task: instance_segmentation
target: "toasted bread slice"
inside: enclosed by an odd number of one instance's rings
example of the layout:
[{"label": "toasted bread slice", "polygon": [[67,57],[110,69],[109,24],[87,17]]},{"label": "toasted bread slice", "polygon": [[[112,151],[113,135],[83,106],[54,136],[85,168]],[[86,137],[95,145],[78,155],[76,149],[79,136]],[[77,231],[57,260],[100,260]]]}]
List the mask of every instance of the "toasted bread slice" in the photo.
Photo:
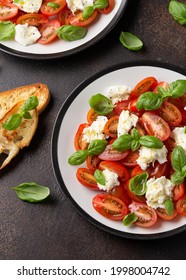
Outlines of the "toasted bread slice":
[{"label": "toasted bread slice", "polygon": [[50,99],[50,95],[48,87],[44,84],[40,83],[34,83],[36,84],[32,84],[8,90],[0,93],[0,119],[2,119],[5,114],[10,110],[12,109],[15,104],[22,100],[27,100],[30,96],[34,95],[38,98],[39,104],[37,108],[37,110],[39,114],[45,109],[48,104]]},{"label": "toasted bread slice", "polygon": [[17,103],[4,115],[4,116],[0,121],[0,155],[3,157],[5,153],[6,157],[4,161],[1,160],[1,164],[0,169],[4,168],[12,159],[12,158],[16,156],[20,149],[21,149],[29,145],[32,139],[37,127],[38,123],[38,114],[37,110],[35,110],[29,111],[32,117],[31,119],[25,119],[23,118],[20,126],[14,130],[11,131],[4,129],[2,125],[14,114],[20,113],[19,112],[22,106],[25,101],[21,101]]}]

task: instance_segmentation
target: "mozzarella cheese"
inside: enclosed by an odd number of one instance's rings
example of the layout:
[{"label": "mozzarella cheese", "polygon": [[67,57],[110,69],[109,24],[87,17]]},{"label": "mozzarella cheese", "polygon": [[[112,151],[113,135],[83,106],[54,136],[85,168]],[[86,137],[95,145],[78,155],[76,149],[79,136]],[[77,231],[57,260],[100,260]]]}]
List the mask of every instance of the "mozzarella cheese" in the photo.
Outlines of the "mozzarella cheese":
[{"label": "mozzarella cheese", "polygon": [[157,207],[164,208],[165,208],[164,203],[167,199],[170,199],[173,195],[173,190],[175,185],[168,179],[164,176],[161,177],[157,179],[153,178],[152,178],[147,181],[147,191],[145,196],[146,196],[147,201],[147,205],[155,209],[159,208]]},{"label": "mozzarella cheese", "polygon": [[129,86],[124,85],[121,85],[117,86],[113,86],[108,89],[107,96],[112,102],[114,106],[117,102],[119,102],[124,100],[128,100],[129,96],[131,92],[131,88],[127,87]]},{"label": "mozzarella cheese", "polygon": [[117,131],[118,137],[124,134],[127,134],[131,128],[136,126],[136,124],[138,121],[138,117],[135,115],[131,113],[127,110],[123,110],[120,115],[119,118]]},{"label": "mozzarella cheese", "polygon": [[37,28],[34,26],[28,26],[28,24],[22,24],[24,25],[19,24],[15,26],[15,40],[20,44],[23,46],[27,46],[35,43],[41,35]]},{"label": "mozzarella cheese", "polygon": [[86,7],[91,6],[93,6],[93,3],[96,1],[92,0],[66,0],[68,8],[72,11],[73,14],[78,11],[83,11]]},{"label": "mozzarella cheese", "polygon": [[98,183],[98,186],[100,190],[109,191],[111,190],[116,186],[120,185],[120,182],[118,180],[118,175],[114,172],[112,172],[107,169],[105,169],[104,171],[103,169],[103,174],[106,180],[105,185],[102,185]]},{"label": "mozzarella cheese", "polygon": [[83,140],[84,140],[88,143],[92,142],[91,141],[99,139],[100,140],[105,140],[105,135],[103,131],[105,125],[108,120],[107,117],[103,116],[98,116],[96,120],[91,125],[91,126],[84,128],[83,133]]},{"label": "mozzarella cheese", "polygon": [[42,4],[42,0],[21,0],[17,1],[13,1],[14,3],[15,4],[22,10],[28,13],[37,13],[39,10]]},{"label": "mozzarella cheese", "polygon": [[148,166],[150,163],[154,163],[156,160],[161,164],[167,161],[167,152],[168,152],[165,146],[164,146],[160,149],[149,148],[145,147],[142,146],[139,151],[139,158],[137,160],[138,165],[142,168],[140,169],[146,170]]},{"label": "mozzarella cheese", "polygon": [[175,140],[177,146],[181,146],[185,151],[186,154],[186,138],[185,127],[177,127],[172,131],[170,136]]}]

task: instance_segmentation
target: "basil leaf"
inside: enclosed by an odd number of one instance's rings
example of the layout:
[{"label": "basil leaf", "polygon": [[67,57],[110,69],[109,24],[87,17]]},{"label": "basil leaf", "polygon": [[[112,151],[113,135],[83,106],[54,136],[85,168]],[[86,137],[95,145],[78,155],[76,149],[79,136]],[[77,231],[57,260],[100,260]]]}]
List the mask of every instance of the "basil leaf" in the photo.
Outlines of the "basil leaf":
[{"label": "basil leaf", "polygon": [[164,201],[164,205],[167,212],[170,217],[173,213],[174,211],[174,205],[171,199],[166,199],[168,200]]},{"label": "basil leaf", "polygon": [[158,93],[159,94],[163,97],[161,98],[167,97],[167,90],[161,86],[159,86],[157,87]]},{"label": "basil leaf", "polygon": [[135,51],[140,50],[143,46],[143,42],[135,35],[131,33],[127,32],[121,32],[120,35],[119,39],[123,46],[129,50],[131,50]]},{"label": "basil leaf", "polygon": [[21,200],[29,202],[37,202],[41,201],[45,199],[49,196],[50,192],[50,191],[48,187],[41,186],[35,183],[31,182],[29,183],[23,183],[13,188],[15,191],[17,195]]},{"label": "basil leaf", "polygon": [[15,25],[10,21],[3,21],[5,22],[0,22],[0,40],[7,40],[14,36],[15,32]]},{"label": "basil leaf", "polygon": [[125,216],[123,220],[123,224],[126,226],[128,226],[132,224],[138,220],[138,216],[133,212]]},{"label": "basil leaf", "polygon": [[57,9],[61,6],[57,3],[53,2],[48,2],[46,6],[51,7],[55,9]]},{"label": "basil leaf", "polygon": [[111,101],[111,100],[107,98],[107,97],[99,93],[97,94],[92,96],[89,101],[90,107],[98,114],[102,115],[106,115],[111,112],[113,111],[114,106]]},{"label": "basil leaf", "polygon": [[56,29],[57,34],[59,38],[68,41],[73,41],[78,40],[84,38],[87,33],[87,29],[83,27],[70,25],[64,25]]},{"label": "basil leaf", "polygon": [[159,94],[152,92],[147,92],[143,94],[139,96],[139,97],[136,104],[137,109],[140,110],[144,109],[147,110],[154,110],[160,108],[162,104],[163,100],[162,96]]},{"label": "basil leaf", "polygon": [[145,147],[151,148],[160,149],[163,147],[163,142],[161,140],[154,136],[150,136],[144,135],[145,136],[141,136],[139,140],[140,144]]},{"label": "basil leaf", "polygon": [[83,163],[86,159],[88,155],[88,151],[86,150],[79,150],[75,152],[70,156],[69,160],[68,158],[68,163],[71,165],[79,165]]},{"label": "basil leaf", "polygon": [[92,6],[87,6],[84,10],[82,14],[83,19],[87,19],[92,15],[94,11],[94,7]]},{"label": "basil leaf", "polygon": [[172,1],[174,0],[170,1],[169,6],[168,8],[169,12],[175,21],[176,20],[178,22],[182,25],[186,25],[186,4],[176,1]]},{"label": "basil leaf", "polygon": [[131,149],[133,152],[139,149],[140,145],[140,144],[139,140],[135,140],[135,138],[131,143]]},{"label": "basil leaf", "polygon": [[24,112],[23,115],[24,118],[27,119],[32,119],[32,117],[30,113],[28,112]]},{"label": "basil leaf", "polygon": [[182,172],[178,171],[174,172],[171,176],[171,182],[176,185],[179,184],[183,183],[185,176]]},{"label": "basil leaf", "polygon": [[150,175],[146,172],[144,172],[131,178],[129,184],[129,189],[136,195],[140,196],[145,194],[147,189],[147,187],[146,183],[149,176]]},{"label": "basil leaf", "polygon": [[20,125],[22,121],[22,116],[19,114],[14,114],[3,124],[3,128],[7,130],[11,130],[10,131],[15,129],[20,126]]},{"label": "basil leaf", "polygon": [[131,131],[131,135],[135,140],[139,140],[140,139],[140,135],[137,129],[133,128]]},{"label": "basil leaf", "polygon": [[91,142],[88,147],[88,155],[97,155],[102,153],[105,149],[107,145],[107,141],[105,140],[98,140],[100,139],[96,140],[91,141]]},{"label": "basil leaf", "polygon": [[186,165],[186,157],[184,149],[180,146],[176,146],[178,147],[175,147],[172,153],[171,158],[171,164],[173,168],[175,171],[179,171],[182,172],[182,168]]},{"label": "basil leaf", "polygon": [[185,94],[186,92],[186,80],[178,80],[176,81],[171,83],[169,86],[168,90],[166,90],[170,93],[169,97],[170,96],[173,98],[178,98]]},{"label": "basil leaf", "polygon": [[94,9],[103,9],[107,7],[108,7],[109,3],[108,0],[96,0],[94,4],[93,5]]},{"label": "basil leaf", "polygon": [[25,112],[30,111],[34,109],[38,106],[39,102],[36,96],[32,95],[34,96],[29,97],[25,103],[23,105],[21,109],[22,112]]},{"label": "basil leaf", "polygon": [[112,147],[117,150],[120,151],[125,151],[130,149],[131,147],[131,143],[132,145],[133,138],[132,136],[128,134],[123,134],[125,135],[122,135],[115,140],[112,144]]},{"label": "basil leaf", "polygon": [[106,182],[105,176],[104,175],[102,171],[98,169],[96,169],[96,171],[94,173],[94,177],[96,180],[96,182],[104,186],[105,186]]}]

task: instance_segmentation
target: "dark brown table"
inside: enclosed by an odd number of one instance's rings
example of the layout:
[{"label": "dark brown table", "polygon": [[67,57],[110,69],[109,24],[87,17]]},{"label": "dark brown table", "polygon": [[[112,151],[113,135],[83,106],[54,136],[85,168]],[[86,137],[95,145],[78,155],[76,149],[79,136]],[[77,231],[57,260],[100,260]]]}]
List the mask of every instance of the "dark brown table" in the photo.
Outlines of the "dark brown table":
[{"label": "dark brown table", "polygon": [[[0,172],[0,259],[135,259],[184,259],[186,255],[186,232],[164,239],[147,241],[143,240],[133,240],[117,237],[103,231],[88,222],[73,209],[65,197],[56,179],[52,168],[51,151],[51,138],[55,120],[61,106],[66,98],[77,85],[89,76],[107,67],[121,62],[142,61],[147,60],[163,62],[186,68],[186,29],[172,19],[167,9],[169,0],[130,0],[123,17],[109,34],[97,44],[82,52],[69,57],[49,61],[29,60],[0,52],[0,82],[0,91],[36,82],[46,83],[50,89],[52,98],[47,110],[41,115],[38,129],[29,147],[20,152],[7,168]],[[20,201],[10,187],[26,181],[33,181],[49,187],[51,191],[51,198],[44,203],[31,204]],[[122,46],[118,39],[121,31],[128,31],[138,35],[144,41],[144,48],[138,52],[129,51]]]}]

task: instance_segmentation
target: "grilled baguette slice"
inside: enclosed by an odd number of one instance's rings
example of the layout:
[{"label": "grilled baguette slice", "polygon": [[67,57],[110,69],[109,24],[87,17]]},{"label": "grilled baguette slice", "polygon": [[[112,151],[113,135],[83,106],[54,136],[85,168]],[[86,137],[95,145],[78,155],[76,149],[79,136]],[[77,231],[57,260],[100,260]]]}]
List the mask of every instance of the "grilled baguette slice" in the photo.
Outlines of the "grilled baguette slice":
[{"label": "grilled baguette slice", "polygon": [[40,83],[34,83],[36,84],[32,84],[8,90],[0,93],[0,119],[2,119],[5,114],[14,107],[14,105],[18,102],[23,100],[27,100],[30,96],[34,95],[38,98],[39,104],[37,108],[37,110],[39,114],[45,109],[48,104],[50,99],[50,95],[48,87],[44,84]]}]

